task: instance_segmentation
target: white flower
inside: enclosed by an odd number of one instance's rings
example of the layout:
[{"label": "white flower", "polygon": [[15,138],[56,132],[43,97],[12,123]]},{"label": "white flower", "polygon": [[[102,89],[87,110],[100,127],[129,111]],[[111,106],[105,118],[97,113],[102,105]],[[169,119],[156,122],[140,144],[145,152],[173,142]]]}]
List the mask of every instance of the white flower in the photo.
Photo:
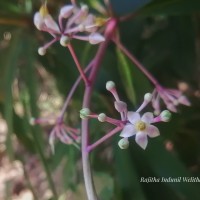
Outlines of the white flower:
[{"label": "white flower", "polygon": [[[47,32],[53,36],[53,40],[49,42],[41,48],[45,49],[45,50],[55,42],[60,40],[60,42],[62,46],[66,46],[70,40],[71,39],[77,39],[85,41],[87,41],[91,44],[97,44],[105,41],[105,39],[101,34],[97,32],[97,29],[101,26],[105,24],[106,20],[104,19],[97,18],[93,15],[88,13],[88,8],[86,5],[82,5],[80,9],[74,5],[67,5],[61,8],[60,11],[58,18],[58,23],[55,21],[49,13],[47,8],[45,3],[45,5],[42,5],[39,11],[35,13],[33,21],[38,30],[42,31]],[[66,38],[70,38],[67,41]]]},{"label": "white flower", "polygon": [[146,148],[148,141],[148,137],[146,136],[152,137],[150,138],[156,137],[160,135],[158,128],[150,124],[153,122],[154,117],[152,113],[151,112],[147,112],[141,117],[140,118],[140,114],[136,112],[128,112],[127,116],[128,120],[128,122],[124,127],[120,135],[122,137],[127,138],[132,136],[135,135],[135,140],[138,145],[144,149],[146,149]]}]

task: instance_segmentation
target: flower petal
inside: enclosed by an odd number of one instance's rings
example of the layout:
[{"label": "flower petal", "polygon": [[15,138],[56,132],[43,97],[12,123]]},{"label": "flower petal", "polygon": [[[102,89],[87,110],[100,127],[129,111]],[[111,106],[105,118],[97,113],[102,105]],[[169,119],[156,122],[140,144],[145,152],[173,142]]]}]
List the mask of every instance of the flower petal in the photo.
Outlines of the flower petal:
[{"label": "flower petal", "polygon": [[60,17],[65,18],[67,18],[72,14],[74,7],[73,5],[65,5],[67,6],[63,6],[60,10]]},{"label": "flower petal", "polygon": [[174,104],[171,103],[167,105],[167,109],[173,112],[177,112],[177,110]]},{"label": "flower petal", "polygon": [[139,132],[136,134],[135,140],[138,145],[145,150],[147,146],[148,141],[147,136],[145,133],[146,132],[141,132],[143,131]]},{"label": "flower petal", "polygon": [[159,129],[156,127],[152,125],[149,125],[146,130],[147,134],[149,135],[147,136],[154,138],[152,137],[156,137],[160,135]]},{"label": "flower petal", "polygon": [[38,30],[41,30],[44,25],[45,25],[43,17],[41,16],[39,12],[36,12],[34,16],[33,22],[34,20],[34,25],[36,26]]},{"label": "flower petal", "polygon": [[179,97],[178,100],[179,103],[184,105],[189,106],[191,105],[190,101],[184,96],[183,95]]},{"label": "flower petal", "polygon": [[120,135],[122,137],[130,137],[136,134],[136,132],[137,132],[135,128],[132,124],[129,124],[125,125]]},{"label": "flower petal", "polygon": [[89,42],[92,44],[97,44],[101,42],[104,42],[105,40],[105,39],[101,34],[97,33],[93,33],[89,35]]},{"label": "flower petal", "polygon": [[45,23],[45,24],[47,27],[48,28],[58,33],[60,33],[60,30],[57,24],[50,15],[47,15],[47,17],[46,15],[44,19]]},{"label": "flower petal", "polygon": [[142,121],[149,124],[152,123],[153,119],[154,118],[153,113],[149,112],[148,112],[144,113],[144,114],[141,119]]},{"label": "flower petal", "polygon": [[94,15],[90,14],[88,14],[88,15],[84,21],[83,24],[86,26],[94,25],[95,21],[95,19]]},{"label": "flower petal", "polygon": [[136,112],[128,112],[127,117],[129,121],[133,124],[138,121],[140,120],[140,114]]},{"label": "flower petal", "polygon": [[54,143],[56,136],[56,131],[54,130],[52,130],[51,134],[50,132],[49,141],[49,145],[50,143],[51,150],[54,155],[55,152]]}]

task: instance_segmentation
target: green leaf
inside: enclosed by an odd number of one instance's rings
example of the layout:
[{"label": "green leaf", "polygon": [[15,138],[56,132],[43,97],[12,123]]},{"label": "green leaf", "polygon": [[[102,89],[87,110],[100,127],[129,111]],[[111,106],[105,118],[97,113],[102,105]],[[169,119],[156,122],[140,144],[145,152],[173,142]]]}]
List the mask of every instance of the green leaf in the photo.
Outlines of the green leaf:
[{"label": "green leaf", "polygon": [[112,177],[108,174],[104,173],[100,172],[102,173],[94,173],[94,177],[95,185],[97,189],[98,195],[99,193],[99,198],[103,200],[108,200],[112,199],[114,190],[114,183]]},{"label": "green leaf", "polygon": [[[179,177],[191,177],[191,175],[186,168],[179,160],[178,158],[173,155],[164,148],[163,144],[160,139],[154,139],[154,141],[152,141],[148,147],[147,151],[145,151],[145,156],[147,160],[151,166],[157,176],[162,178],[163,177],[167,177],[165,178],[172,177],[176,178]],[[200,187],[197,183],[187,183],[183,181],[179,182],[181,183],[168,182],[164,183],[166,184],[174,190],[179,193],[179,195],[185,198],[186,199],[191,199],[196,200],[200,199],[200,195],[199,191]]]},{"label": "green leaf", "polygon": [[[36,59],[36,52],[34,48],[35,40],[26,35],[23,35],[23,45],[24,55],[26,55],[26,63],[27,65],[25,81],[27,85],[29,96],[30,101],[28,102],[29,104],[30,111],[33,117],[38,118],[39,114],[38,107],[37,108],[38,90],[38,83],[36,75],[35,66],[34,66]],[[40,127],[38,126],[33,126],[31,130],[32,132],[33,140],[36,148],[39,155],[45,171],[49,185],[50,188],[53,194],[53,199],[58,199],[57,197],[57,193],[53,181],[52,176],[48,162],[46,157],[44,153],[45,145],[44,137]]]},{"label": "green leaf", "polygon": [[20,31],[17,32],[13,34],[13,39],[10,45],[10,48],[8,53],[5,57],[5,74],[4,78],[5,96],[4,111],[5,119],[7,123],[8,131],[6,143],[8,154],[10,158],[13,158],[12,140],[13,126],[13,100],[12,91],[13,81],[14,81],[17,70],[17,66],[19,58],[20,53],[21,55],[22,46],[20,40]]},{"label": "green leaf", "polygon": [[130,66],[127,60],[127,59],[119,49],[117,49],[117,55],[119,63],[118,66],[122,81],[123,84],[126,91],[126,93],[130,101],[135,105],[136,103],[136,96],[135,91],[132,80],[134,78],[134,74],[132,72],[130,68]]},{"label": "green leaf", "polygon": [[191,1],[185,0],[159,0],[152,2],[152,3],[141,9],[140,14],[145,15],[170,15],[185,14],[189,14],[193,12],[199,12],[200,10],[200,4],[199,0],[189,0]]},{"label": "green leaf", "polygon": [[131,156],[129,151],[127,150],[122,150],[118,147],[115,147],[115,164],[116,172],[118,180],[118,184],[120,187],[120,191],[121,189],[123,193],[123,189],[125,192],[126,190],[125,197],[120,199],[128,199],[132,200],[136,199],[141,200],[145,200],[146,198],[143,190],[138,180],[140,179],[138,175],[137,171],[134,165],[133,164]]}]

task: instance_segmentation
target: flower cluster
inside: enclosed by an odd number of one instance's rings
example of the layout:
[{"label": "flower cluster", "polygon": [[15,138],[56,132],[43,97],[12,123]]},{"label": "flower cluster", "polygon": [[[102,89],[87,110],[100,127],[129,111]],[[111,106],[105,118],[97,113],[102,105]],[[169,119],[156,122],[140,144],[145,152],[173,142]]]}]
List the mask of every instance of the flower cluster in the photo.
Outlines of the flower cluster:
[{"label": "flower cluster", "polygon": [[64,124],[65,123],[58,118],[56,122],[55,123],[55,119],[49,118],[40,118],[34,119],[36,118],[31,118],[30,120],[30,124],[33,125],[40,124],[44,124],[53,122],[55,125],[53,129],[51,131],[49,135],[49,143],[51,147],[51,149],[53,153],[55,152],[54,147],[54,143],[57,137],[63,144],[73,145],[79,149],[79,145],[81,137],[80,136],[80,130],[75,128],[70,127]]},{"label": "flower cluster", "polygon": [[162,99],[166,106],[168,110],[172,111],[173,112],[177,112],[177,106],[180,104],[184,105],[189,106],[191,105],[188,99],[183,95],[181,91],[174,89],[172,89],[164,88],[159,85],[159,87],[158,85],[154,91],[153,90],[152,97],[152,105],[155,111],[153,112],[157,115],[160,114],[161,110],[160,107],[160,100]]},{"label": "flower cluster", "polygon": [[[157,127],[151,124],[161,122],[167,122],[169,121],[171,117],[171,113],[167,110],[162,111],[159,116],[153,116],[155,115],[151,112],[147,112],[142,115],[139,113],[151,102],[152,98],[152,94],[148,93],[144,95],[144,99],[142,104],[140,106],[135,112],[127,110],[127,104],[121,100],[120,99],[115,86],[115,83],[111,81],[108,81],[106,85],[106,89],[111,92],[115,99],[114,105],[116,110],[120,113],[121,118],[120,120],[111,118],[105,115],[107,114],[103,113],[102,113],[98,115],[94,113],[91,113],[89,109],[87,108],[83,108],[80,112],[81,119],[82,118],[95,118],[99,120],[101,122],[107,122],[112,124],[116,126],[121,130],[122,130],[119,136],[123,138],[118,142],[118,144],[121,149],[125,149],[128,148],[129,144],[129,138],[133,136],[135,136],[135,140],[136,142],[141,148],[146,149],[148,142],[148,137],[152,138],[156,137],[160,135],[160,133]],[[113,135],[114,131],[111,131],[111,135]],[[113,130],[117,130],[119,129],[115,129]]]},{"label": "flower cluster", "polygon": [[105,40],[101,34],[97,32],[98,28],[102,26],[106,23],[106,20],[102,18],[98,18],[91,14],[89,12],[87,5],[82,5],[80,8],[75,5],[67,5],[61,8],[58,18],[58,25],[49,13],[46,4],[41,6],[40,11],[35,13],[34,18],[34,23],[38,30],[46,32],[53,36],[53,39],[42,47],[37,50],[40,55],[45,55],[47,48],[57,41],[60,41],[60,44],[64,47],[68,45],[71,39],[77,39],[87,41],[91,44],[97,44]]},{"label": "flower cluster", "polygon": [[115,102],[115,107],[117,111],[121,114],[121,120],[125,121],[125,124],[121,133],[120,136],[123,137],[118,143],[121,148],[127,148],[129,143],[128,138],[135,135],[135,140],[138,145],[144,149],[146,149],[148,141],[147,135],[148,136],[152,138],[160,135],[158,128],[151,124],[153,123],[163,121],[167,121],[169,120],[171,115],[170,115],[169,111],[163,111],[159,117],[154,117],[153,113],[149,112],[144,113],[142,116],[138,113],[140,112],[145,108],[152,99],[152,95],[149,93],[145,94],[143,102],[140,107],[135,111],[137,112],[127,111],[127,107],[126,103],[120,100],[118,94],[116,90],[115,85],[112,81],[108,81],[106,86],[107,90],[109,90],[113,95],[116,101]]}]

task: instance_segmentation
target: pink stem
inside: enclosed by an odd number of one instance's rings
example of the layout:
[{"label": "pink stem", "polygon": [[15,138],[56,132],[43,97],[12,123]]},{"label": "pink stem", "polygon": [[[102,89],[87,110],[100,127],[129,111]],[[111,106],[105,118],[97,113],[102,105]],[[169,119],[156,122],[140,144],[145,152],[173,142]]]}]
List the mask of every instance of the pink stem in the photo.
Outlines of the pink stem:
[{"label": "pink stem", "polygon": [[[89,77],[90,83],[89,85],[86,85],[83,102],[83,108],[89,108],[91,99],[92,91],[95,79],[96,79],[97,73],[105,53],[109,42],[111,39],[115,30],[117,23],[116,19],[111,19],[108,23],[106,28],[105,35],[105,42],[101,43],[98,50],[96,55],[95,58],[93,67]],[[82,156],[83,172],[86,190],[88,200],[97,200],[98,198],[95,189],[93,181],[90,163],[89,158],[89,153],[87,150],[89,139],[89,120],[87,119],[82,119]]]},{"label": "pink stem", "polygon": [[117,40],[114,38],[113,40],[119,49],[134,63],[138,68],[139,69],[143,72],[150,81],[157,87],[159,84],[158,82],[146,68],[138,61],[136,57],[129,52],[122,44],[119,40]]},{"label": "pink stem", "polygon": [[[107,122],[114,125],[119,126],[125,123],[123,121],[108,117],[107,115],[106,118],[105,122]],[[93,115],[88,115],[89,118],[98,119],[98,115],[96,114],[91,114]]]},{"label": "pink stem", "polygon": [[114,125],[119,126],[124,123],[123,121],[114,119],[109,117],[106,117],[106,122],[110,123]]},{"label": "pink stem", "polygon": [[84,72],[83,71],[78,59],[73,48],[71,44],[70,44],[67,46],[73,58],[78,70],[79,70],[79,72],[81,76],[85,83],[86,86],[87,84],[88,86],[89,82]]},{"label": "pink stem", "polygon": [[[61,122],[62,122],[64,115],[65,112],[74,93],[81,80],[81,76],[80,75],[72,87],[67,97],[63,106],[58,120]],[[91,68],[93,64],[93,59],[85,69],[84,71],[85,73],[88,72],[89,69]]]},{"label": "pink stem", "polygon": [[63,33],[64,29],[63,31],[63,17],[59,16],[59,25],[61,33]]},{"label": "pink stem", "polygon": [[59,40],[59,38],[55,38],[53,39],[42,47],[45,49],[46,49],[54,43]]},{"label": "pink stem", "polygon": [[122,130],[122,127],[117,127],[115,128],[109,132],[104,136],[100,139],[91,145],[90,144],[87,148],[87,151],[90,152],[94,149],[99,145],[105,141],[109,138],[113,136],[115,134],[121,130]]}]

